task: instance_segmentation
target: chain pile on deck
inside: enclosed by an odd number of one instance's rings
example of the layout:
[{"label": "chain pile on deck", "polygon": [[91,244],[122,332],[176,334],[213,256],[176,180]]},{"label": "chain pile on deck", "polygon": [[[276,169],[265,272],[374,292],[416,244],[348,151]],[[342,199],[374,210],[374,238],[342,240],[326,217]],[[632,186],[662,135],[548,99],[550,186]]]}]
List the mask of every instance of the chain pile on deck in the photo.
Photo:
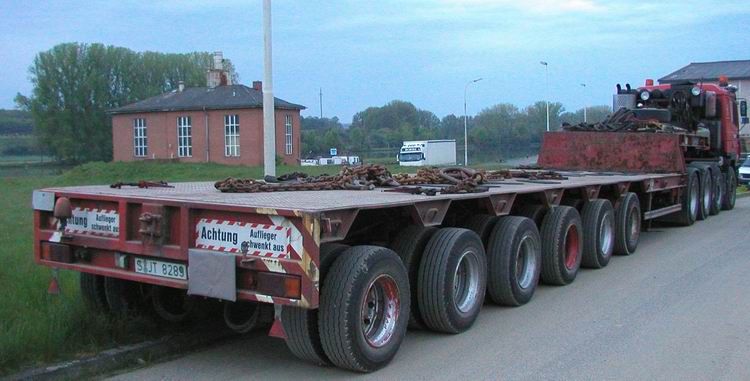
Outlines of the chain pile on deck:
[{"label": "chain pile on deck", "polygon": [[540,170],[499,170],[489,171],[460,167],[434,168],[420,168],[416,174],[401,173],[393,175],[383,165],[371,164],[351,167],[343,167],[339,173],[333,176],[329,175],[309,176],[304,173],[296,172],[264,180],[228,178],[215,183],[215,188],[224,193],[247,193],[293,191],[346,190],[371,190],[377,187],[388,187],[389,191],[428,195],[484,192],[488,190],[483,184],[512,179],[541,180],[562,180],[566,178],[556,172]]},{"label": "chain pile on deck", "polygon": [[562,129],[568,131],[608,132],[672,132],[680,128],[673,125],[650,120],[640,120],[636,118],[633,111],[625,108],[621,108],[602,121],[597,123],[580,123],[573,125],[565,123],[562,125]]}]

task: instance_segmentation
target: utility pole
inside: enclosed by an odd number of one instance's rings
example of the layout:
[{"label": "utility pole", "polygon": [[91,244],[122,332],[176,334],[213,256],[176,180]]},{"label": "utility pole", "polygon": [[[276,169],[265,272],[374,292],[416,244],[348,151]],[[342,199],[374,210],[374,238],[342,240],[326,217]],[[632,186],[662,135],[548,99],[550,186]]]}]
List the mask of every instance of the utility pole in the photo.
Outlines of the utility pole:
[{"label": "utility pole", "polygon": [[275,149],[275,114],[273,90],[272,77],[272,49],[271,18],[271,0],[263,0],[263,7],[264,52],[264,78],[262,86],[263,102],[263,125],[264,147],[264,175],[276,177],[276,171],[275,158],[276,154]]},{"label": "utility pole", "polygon": [[320,119],[324,118],[323,117],[323,112],[322,99],[323,101],[322,86],[319,91],[319,95],[320,113]]},{"label": "utility pole", "polygon": [[550,130],[550,126],[549,103],[549,85],[548,66],[548,62],[544,61],[540,61],[540,64],[544,66],[545,68],[545,72],[546,94],[545,96],[546,100],[546,131],[549,132]]},{"label": "utility pole", "polygon": [[587,123],[587,107],[586,96],[585,92],[586,84],[584,83],[579,84],[584,88],[584,98],[583,96],[584,102],[584,110],[583,108],[584,113],[583,118],[584,116],[584,123]]},{"label": "utility pole", "polygon": [[477,82],[482,80],[481,76],[480,78],[475,79],[467,82],[465,86],[464,97],[464,146],[465,150],[464,154],[465,158],[464,162],[464,166],[468,166],[468,145],[467,122],[467,90],[469,85]]}]

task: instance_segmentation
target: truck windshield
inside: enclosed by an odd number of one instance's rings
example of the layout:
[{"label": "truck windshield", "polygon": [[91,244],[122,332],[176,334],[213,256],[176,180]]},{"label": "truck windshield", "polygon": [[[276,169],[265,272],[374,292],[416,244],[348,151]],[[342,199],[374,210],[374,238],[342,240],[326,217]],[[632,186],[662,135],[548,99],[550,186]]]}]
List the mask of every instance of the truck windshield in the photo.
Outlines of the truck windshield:
[{"label": "truck windshield", "polygon": [[750,155],[744,162],[742,165],[742,166],[746,167],[750,167]]},{"label": "truck windshield", "polygon": [[416,153],[401,153],[399,156],[399,160],[402,161],[406,162],[411,161],[419,161],[423,159],[423,154],[418,152],[414,152]]}]

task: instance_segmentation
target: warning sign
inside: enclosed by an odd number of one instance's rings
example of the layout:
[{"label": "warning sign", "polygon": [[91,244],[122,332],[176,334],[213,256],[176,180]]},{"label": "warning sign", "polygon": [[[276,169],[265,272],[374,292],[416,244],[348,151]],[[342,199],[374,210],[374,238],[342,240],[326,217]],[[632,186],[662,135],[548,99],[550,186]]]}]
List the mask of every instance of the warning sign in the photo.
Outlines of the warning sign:
[{"label": "warning sign", "polygon": [[260,224],[231,221],[224,221],[212,219],[201,219],[196,225],[196,247],[213,250],[232,252],[244,252],[250,255],[278,258],[289,258],[289,249],[291,234],[289,227],[276,225]]},{"label": "warning sign", "polygon": [[104,235],[113,236],[119,236],[119,216],[117,212],[113,210],[109,210],[90,208],[83,208],[77,207],[72,210],[72,216],[67,220],[67,224],[65,228],[66,232],[71,233],[83,233]]}]

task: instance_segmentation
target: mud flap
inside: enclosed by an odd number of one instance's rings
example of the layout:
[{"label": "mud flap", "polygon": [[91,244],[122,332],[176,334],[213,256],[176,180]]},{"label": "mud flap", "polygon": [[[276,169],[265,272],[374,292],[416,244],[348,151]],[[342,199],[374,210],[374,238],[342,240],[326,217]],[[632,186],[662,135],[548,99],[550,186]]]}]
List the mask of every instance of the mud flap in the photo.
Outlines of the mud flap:
[{"label": "mud flap", "polygon": [[212,251],[196,249],[189,249],[189,255],[188,278],[188,294],[222,299],[235,302],[237,298],[235,256],[230,254]]}]

